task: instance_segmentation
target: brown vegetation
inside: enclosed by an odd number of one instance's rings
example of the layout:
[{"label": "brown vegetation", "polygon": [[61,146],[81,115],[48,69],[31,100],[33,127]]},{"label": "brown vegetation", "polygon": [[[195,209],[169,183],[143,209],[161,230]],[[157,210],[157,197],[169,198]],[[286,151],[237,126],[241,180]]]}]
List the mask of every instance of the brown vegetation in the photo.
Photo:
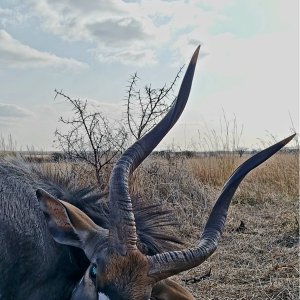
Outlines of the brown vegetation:
[{"label": "brown vegetation", "polygon": [[[198,299],[298,299],[299,283],[298,253],[299,245],[299,217],[298,213],[299,183],[299,158],[297,153],[283,153],[278,154],[248,175],[237,191],[230,209],[225,230],[220,244],[215,254],[200,266],[176,277],[178,281],[186,285]],[[178,227],[173,234],[179,234],[189,247],[193,245],[198,237],[205,223],[216,198],[222,186],[236,167],[243,161],[247,159],[246,155],[241,158],[237,155],[222,155],[207,157],[174,157],[162,158],[156,155],[152,155],[136,170],[131,179],[131,193],[139,196],[146,203],[160,203],[174,211],[174,216],[178,221]],[[93,184],[93,171],[87,176],[88,170],[81,165],[75,165],[70,170],[70,165],[60,163],[58,167],[76,174],[78,183],[85,184]],[[107,181],[111,170],[107,169]]]},{"label": "brown vegetation", "polygon": [[[176,280],[187,287],[197,299],[246,299],[299,299],[299,268],[298,261],[299,239],[299,217],[298,210],[299,188],[299,158],[298,153],[289,153],[281,152],[250,173],[245,179],[237,191],[230,209],[224,234],[216,253],[200,266],[176,276]],[[172,209],[179,226],[173,231],[189,246],[193,245],[199,236],[217,196],[225,182],[236,167],[247,159],[247,154],[240,158],[238,154],[213,156],[168,156],[164,158],[158,155],[152,155],[136,170],[131,179],[130,185],[131,193],[139,196],[141,200],[148,204],[155,203],[161,203],[164,207]],[[69,172],[78,185],[92,185],[97,184],[92,169],[81,162],[77,164],[62,161],[58,163],[44,162],[45,169],[51,172],[55,169],[63,173]],[[109,166],[104,172],[102,190],[107,184],[111,170]]]},{"label": "brown vegetation", "polygon": [[[299,196],[299,176],[298,169],[299,163],[297,154],[280,153],[250,174],[241,185],[236,194],[229,212],[226,228],[219,246],[215,254],[202,265],[177,277],[179,281],[195,282],[187,286],[198,299],[299,299],[299,271],[298,264],[299,230],[298,200]],[[231,173],[245,158],[241,159],[237,156],[219,156],[217,157],[183,158],[172,162],[168,161],[150,160],[140,169],[135,174],[132,185],[133,191],[141,195],[144,201],[160,201],[168,206],[173,207],[179,223],[180,236],[191,246],[199,235],[199,229],[203,227],[215,199],[223,184]]]}]

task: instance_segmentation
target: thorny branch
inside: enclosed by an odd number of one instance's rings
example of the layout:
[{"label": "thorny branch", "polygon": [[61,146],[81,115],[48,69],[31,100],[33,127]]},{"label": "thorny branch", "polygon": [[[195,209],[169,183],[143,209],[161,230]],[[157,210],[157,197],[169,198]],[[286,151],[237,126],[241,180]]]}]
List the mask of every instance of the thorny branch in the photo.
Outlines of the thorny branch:
[{"label": "thorny branch", "polygon": [[59,121],[68,126],[68,130],[65,134],[57,129],[55,135],[60,148],[69,159],[78,159],[87,163],[93,167],[95,171],[95,175],[99,184],[101,185],[103,168],[112,163],[113,163],[117,155],[123,151],[127,137],[124,127],[119,124],[117,126],[112,124],[108,120],[104,115],[99,112],[90,112],[89,110],[87,100],[83,101],[79,99],[72,99],[61,91],[55,90],[55,97],[60,96],[72,105],[73,117],[69,119],[62,118],[61,116]]},{"label": "thorny branch", "polygon": [[172,92],[177,81],[184,66],[182,66],[176,75],[173,81],[168,85],[165,84],[162,88],[154,88],[150,85],[146,85],[142,91],[136,87],[139,79],[136,73],[130,78],[126,98],[126,119],[128,128],[131,135],[137,140],[141,138],[155,126],[165,114],[176,99]]}]

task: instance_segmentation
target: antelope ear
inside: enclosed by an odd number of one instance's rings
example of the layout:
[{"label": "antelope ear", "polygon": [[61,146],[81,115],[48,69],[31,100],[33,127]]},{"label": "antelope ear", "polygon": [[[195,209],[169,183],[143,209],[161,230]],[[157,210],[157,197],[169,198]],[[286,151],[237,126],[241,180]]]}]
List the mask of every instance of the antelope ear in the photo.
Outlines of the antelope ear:
[{"label": "antelope ear", "polygon": [[161,281],[160,281],[154,285],[151,296],[155,299],[164,300],[175,300],[173,299],[180,300],[195,300],[195,299],[192,294],[180,285],[174,281],[170,279],[166,279]]},{"label": "antelope ear", "polygon": [[69,203],[57,199],[42,189],[39,189],[35,192],[40,203],[41,208],[44,214],[51,234],[56,242],[81,248],[86,252],[87,242],[93,241],[92,237],[97,235],[100,237],[107,235],[106,230],[98,226],[82,211]]}]

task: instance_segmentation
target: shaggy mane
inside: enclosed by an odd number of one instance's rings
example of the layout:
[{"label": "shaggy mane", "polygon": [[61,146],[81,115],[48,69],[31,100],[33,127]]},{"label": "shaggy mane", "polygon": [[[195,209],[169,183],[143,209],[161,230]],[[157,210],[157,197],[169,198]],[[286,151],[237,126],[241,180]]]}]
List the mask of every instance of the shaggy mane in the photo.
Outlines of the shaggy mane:
[{"label": "shaggy mane", "polygon": [[[104,228],[109,229],[109,223],[108,193],[99,193],[96,187],[76,186],[71,174],[67,174],[50,167],[48,168],[41,164],[28,162],[18,156],[17,158],[11,158],[1,159],[2,165],[12,173],[21,178],[23,177],[26,181],[32,181],[35,188],[42,188],[57,198],[68,202],[76,206],[89,216],[96,224]],[[159,205],[145,205],[137,196],[132,196],[132,200],[136,224],[138,239],[138,247],[140,251],[147,255],[153,255],[164,251],[179,250],[182,243],[178,238],[171,234],[177,224],[170,210],[166,210]]]}]

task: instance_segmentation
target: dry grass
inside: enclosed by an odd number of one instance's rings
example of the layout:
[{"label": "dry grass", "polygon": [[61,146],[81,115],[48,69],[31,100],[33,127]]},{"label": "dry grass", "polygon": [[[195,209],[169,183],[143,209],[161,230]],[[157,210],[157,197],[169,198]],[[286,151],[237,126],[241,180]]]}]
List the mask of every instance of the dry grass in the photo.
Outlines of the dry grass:
[{"label": "dry grass", "polygon": [[[282,153],[277,155],[248,175],[236,193],[229,213],[225,231],[218,249],[214,255],[204,264],[177,277],[178,281],[184,284],[183,279],[196,278],[206,274],[211,267],[211,275],[202,281],[187,286],[198,299],[299,299],[299,270],[298,266],[299,230],[298,200],[299,196],[299,155]],[[131,192],[139,194],[147,202],[160,202],[174,209],[177,218],[179,222],[179,233],[187,245],[192,245],[198,237],[221,187],[233,170],[245,159],[232,156],[220,157],[183,158],[169,161],[157,158],[151,158],[134,174],[131,184]],[[246,226],[245,230],[241,232],[236,231],[242,220]]]},{"label": "dry grass", "polygon": [[[298,154],[280,153],[249,174],[241,185],[236,194],[230,209],[226,226],[221,242],[215,254],[199,267],[176,276],[177,280],[191,290],[196,299],[248,299],[299,299],[299,268],[298,261],[299,239],[299,220],[298,209],[299,187],[299,159]],[[198,237],[206,221],[212,206],[223,184],[234,170],[246,157],[229,156],[209,157],[177,158],[168,160],[156,157],[150,157],[135,172],[131,179],[130,185],[131,193],[139,195],[146,203],[160,203],[173,210],[179,224],[176,234],[180,235],[187,246],[193,245]],[[81,183],[91,184],[93,173],[79,165],[73,167],[62,165],[64,170],[76,174],[76,180]],[[211,274],[203,280],[189,285],[184,282],[185,279],[196,278],[206,274],[211,268]],[[240,232],[236,231],[242,220],[246,229]],[[107,180],[111,170],[107,170]]]}]

